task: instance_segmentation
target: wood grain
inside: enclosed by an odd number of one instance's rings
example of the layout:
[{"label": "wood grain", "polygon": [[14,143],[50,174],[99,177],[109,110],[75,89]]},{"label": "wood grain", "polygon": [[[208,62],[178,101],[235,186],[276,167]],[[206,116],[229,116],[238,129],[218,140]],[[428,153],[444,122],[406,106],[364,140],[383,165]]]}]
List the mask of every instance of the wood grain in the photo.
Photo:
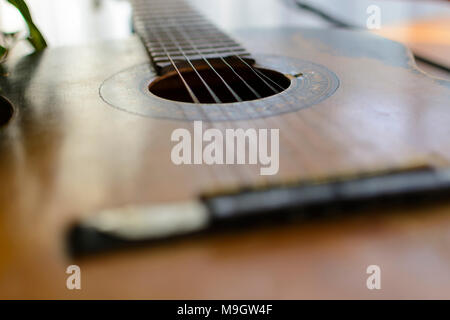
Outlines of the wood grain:
[{"label": "wood grain", "polygon": [[[101,100],[98,93],[101,83],[112,74],[147,60],[145,52],[136,38],[126,40],[88,47],[54,49],[7,64],[8,76],[1,78],[0,86],[16,108],[16,116],[0,133],[0,290],[2,298],[381,298],[450,298],[449,223],[449,204],[375,212],[361,212],[361,218],[322,222],[317,224],[284,226],[226,234],[72,261],[65,252],[65,229],[76,219],[100,209],[132,203],[159,203],[191,199],[204,190],[264,182],[253,166],[174,166],[170,160],[170,135],[175,128],[190,127],[191,123],[141,117],[112,108]],[[397,43],[356,32],[286,29],[282,30],[246,30],[235,35],[251,52],[296,57],[324,65],[336,73],[342,82],[340,88],[332,97],[310,108],[270,118],[226,123],[226,127],[280,128],[280,173],[268,178],[274,181],[405,166],[418,162],[447,167],[450,160],[450,91],[448,82],[430,78],[416,69],[408,51]],[[74,262],[82,267],[83,288],[79,293],[65,289],[65,268]],[[384,272],[382,291],[372,292],[365,288],[366,268],[370,264],[379,264]]]}]

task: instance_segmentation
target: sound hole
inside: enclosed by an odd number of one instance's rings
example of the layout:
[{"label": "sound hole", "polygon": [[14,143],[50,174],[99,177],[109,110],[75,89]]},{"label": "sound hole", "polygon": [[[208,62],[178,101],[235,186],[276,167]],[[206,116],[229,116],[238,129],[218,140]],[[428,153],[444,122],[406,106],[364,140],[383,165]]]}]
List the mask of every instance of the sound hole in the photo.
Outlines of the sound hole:
[{"label": "sound hole", "polygon": [[[259,68],[250,68],[244,65],[234,65],[231,67],[224,65],[214,66],[214,71],[211,67],[203,65],[196,66],[197,73],[189,66],[184,66],[178,69],[182,76],[200,103],[229,103],[255,100],[271,96],[281,92],[287,89],[291,82],[286,76],[276,71]],[[169,100],[190,103],[194,102],[179,74],[174,69],[161,77],[153,81],[149,86],[150,92],[159,97]],[[215,100],[205,84],[206,83],[216,96]]]},{"label": "sound hole", "polygon": [[14,110],[12,105],[7,99],[2,96],[0,96],[0,126],[3,126],[7,124],[12,117],[13,116],[13,112]]}]

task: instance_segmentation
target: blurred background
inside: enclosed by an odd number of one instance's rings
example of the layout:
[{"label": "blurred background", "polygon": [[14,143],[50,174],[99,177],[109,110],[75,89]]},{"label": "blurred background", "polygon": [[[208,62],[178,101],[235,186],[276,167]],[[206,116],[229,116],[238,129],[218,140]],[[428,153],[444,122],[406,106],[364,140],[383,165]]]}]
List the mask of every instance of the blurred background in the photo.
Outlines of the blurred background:
[{"label": "blurred background", "polygon": [[[340,23],[366,29],[368,15],[366,11],[370,5],[377,5],[381,11],[381,29],[371,31],[407,44],[417,55],[431,63],[419,62],[421,68],[435,76],[449,79],[450,59],[450,2],[446,0],[279,0],[190,0],[193,4],[203,11],[206,15],[226,31],[252,27],[291,27],[295,26],[310,27],[335,27]],[[36,23],[46,38],[50,46],[82,45],[100,41],[129,37],[131,33],[130,21],[131,13],[130,4],[125,0],[28,0],[27,2]],[[0,1],[0,28],[5,31],[15,31],[25,29],[25,25],[18,12],[5,1]],[[21,43],[14,51],[22,53],[32,50]]]},{"label": "blurred background", "polygon": [[[418,63],[421,69],[435,76],[450,79],[450,2],[446,0],[279,0],[191,0],[191,2],[204,12],[207,16],[225,30],[230,31],[245,28],[293,27],[297,26],[314,28],[323,27],[332,28],[342,23],[366,29],[367,9],[370,5],[377,5],[381,11],[381,29],[371,31],[404,43],[410,47],[421,58]],[[45,36],[50,46],[82,45],[101,41],[128,37],[131,33],[131,7],[127,0],[27,0],[28,4],[36,23]],[[5,1],[0,1],[0,28],[5,31],[15,31],[25,29],[25,25],[18,12]],[[22,43],[15,50],[19,55],[33,51]],[[423,63],[422,59],[432,63]]]}]

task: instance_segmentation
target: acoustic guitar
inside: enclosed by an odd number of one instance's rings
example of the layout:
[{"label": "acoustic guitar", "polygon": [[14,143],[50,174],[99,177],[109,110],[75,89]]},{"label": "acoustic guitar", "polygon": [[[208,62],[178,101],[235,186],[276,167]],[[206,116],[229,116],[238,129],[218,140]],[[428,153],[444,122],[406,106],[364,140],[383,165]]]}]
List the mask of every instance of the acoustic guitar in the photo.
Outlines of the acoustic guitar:
[{"label": "acoustic guitar", "polygon": [[[5,63],[1,79],[0,182],[1,239],[5,246],[3,261],[20,260],[30,250],[59,266],[68,264],[71,255],[95,252],[137,242],[163,239],[202,232],[214,226],[241,226],[259,220],[309,218],[347,211],[358,205],[378,205],[402,199],[404,205],[418,198],[447,197],[450,186],[450,176],[447,169],[450,159],[450,82],[429,77],[417,69],[409,50],[398,43],[363,32],[338,30],[301,29],[243,30],[232,37],[218,29],[187,2],[179,0],[133,0],[135,37],[86,47],[56,48]],[[191,140],[188,148],[180,149],[186,141],[185,133],[190,133]],[[242,142],[230,143],[234,135],[244,135]],[[38,263],[40,271],[53,268]]]}]

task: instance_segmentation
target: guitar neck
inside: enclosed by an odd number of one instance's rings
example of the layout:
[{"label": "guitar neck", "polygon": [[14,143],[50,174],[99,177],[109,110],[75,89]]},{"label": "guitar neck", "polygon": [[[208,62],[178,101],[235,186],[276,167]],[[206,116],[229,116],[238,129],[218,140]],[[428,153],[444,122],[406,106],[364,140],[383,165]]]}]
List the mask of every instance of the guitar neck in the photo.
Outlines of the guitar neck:
[{"label": "guitar neck", "polygon": [[163,74],[172,69],[175,64],[182,66],[186,61],[195,62],[207,59],[218,59],[237,55],[252,61],[249,53],[238,43],[214,25],[187,2],[183,0],[131,0],[133,8],[133,20],[135,29],[143,43],[154,67],[159,75]]}]

